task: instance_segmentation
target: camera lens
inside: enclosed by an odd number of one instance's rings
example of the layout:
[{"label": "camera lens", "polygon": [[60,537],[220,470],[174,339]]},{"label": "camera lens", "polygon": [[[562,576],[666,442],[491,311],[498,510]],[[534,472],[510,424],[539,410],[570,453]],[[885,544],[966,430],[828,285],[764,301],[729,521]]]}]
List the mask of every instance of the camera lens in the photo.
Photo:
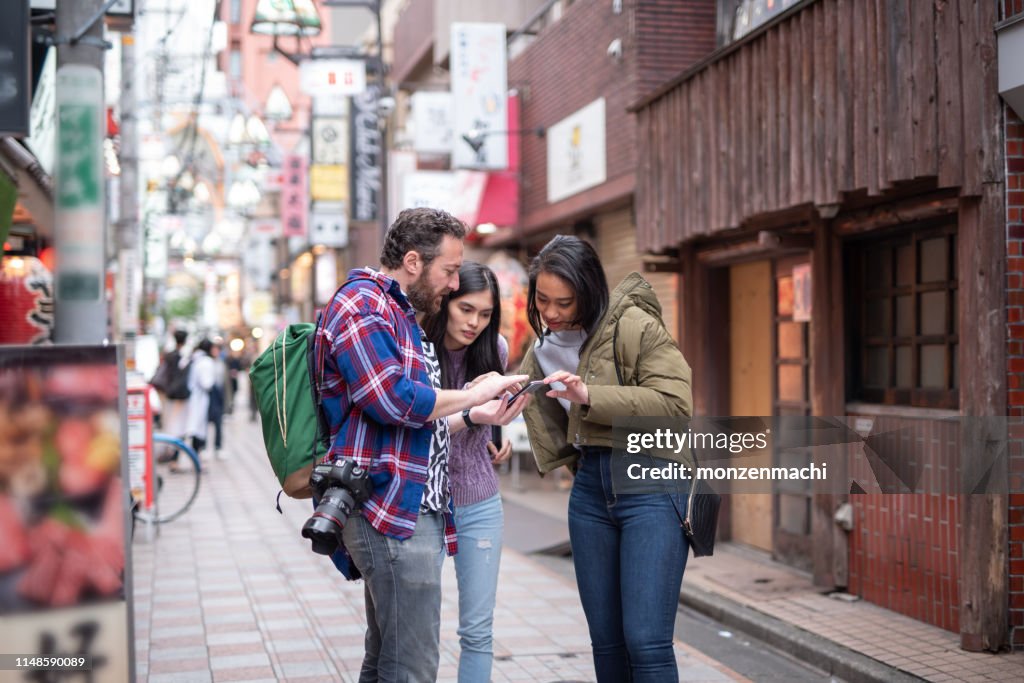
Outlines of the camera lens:
[{"label": "camera lens", "polygon": [[323,555],[331,555],[337,550],[339,543],[334,530],[337,526],[334,522],[324,517],[314,515],[303,526],[301,532],[302,536],[311,540],[313,552]]},{"label": "camera lens", "polygon": [[340,486],[327,489],[310,519],[304,524],[301,534],[312,541],[312,548],[315,553],[326,555],[332,554],[342,542],[342,531],[355,503],[350,493]]}]

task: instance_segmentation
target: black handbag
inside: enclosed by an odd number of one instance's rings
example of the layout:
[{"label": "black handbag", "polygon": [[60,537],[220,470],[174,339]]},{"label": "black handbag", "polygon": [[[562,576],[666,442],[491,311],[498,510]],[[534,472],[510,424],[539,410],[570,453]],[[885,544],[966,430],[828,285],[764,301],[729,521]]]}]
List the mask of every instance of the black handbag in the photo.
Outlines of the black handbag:
[{"label": "black handbag", "polygon": [[[693,552],[694,557],[711,556],[713,552],[717,529],[719,511],[721,503],[721,496],[714,492],[704,479],[692,479],[693,483],[687,502],[685,518],[681,516],[681,522],[684,532],[688,538]],[[695,456],[695,473],[697,469],[697,461]]]},{"label": "black handbag", "polygon": [[[712,556],[716,537],[721,496],[713,491],[704,479],[693,478],[690,492],[687,497],[686,516],[681,514],[674,498],[670,496],[670,500],[679,518],[681,526],[689,542],[694,557]],[[625,386],[620,367],[617,348],[618,324],[616,323],[612,341],[613,361],[619,386]],[[699,468],[697,457],[694,453],[694,478]]]}]

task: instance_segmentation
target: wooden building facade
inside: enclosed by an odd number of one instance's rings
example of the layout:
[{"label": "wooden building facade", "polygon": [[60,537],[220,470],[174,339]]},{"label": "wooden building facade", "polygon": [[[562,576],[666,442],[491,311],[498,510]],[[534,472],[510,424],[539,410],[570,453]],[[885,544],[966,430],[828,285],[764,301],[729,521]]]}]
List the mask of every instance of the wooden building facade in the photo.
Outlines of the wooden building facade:
[{"label": "wooden building facade", "polygon": [[[1008,415],[1007,254],[1022,246],[1008,239],[1007,186],[1008,124],[996,85],[995,25],[1005,11],[1001,0],[805,0],[744,37],[718,50],[637,102],[638,146],[635,198],[638,250],[673,257],[681,274],[680,339],[694,371],[695,407],[698,414],[858,416],[878,432],[921,417]],[[1010,531],[1024,515],[1024,500],[1015,495],[833,495],[807,487],[732,498],[721,527],[726,536],[769,551],[779,560],[810,570],[819,585],[845,589],[880,605],[956,632],[967,650],[993,650],[1024,639],[1024,558]],[[958,454],[966,437],[953,429],[929,436],[936,453]],[[810,282],[811,315],[793,309],[793,288]],[[1009,459],[1010,491],[1021,488],[1018,446]],[[845,532],[833,518],[845,503],[853,508],[853,529]]]}]

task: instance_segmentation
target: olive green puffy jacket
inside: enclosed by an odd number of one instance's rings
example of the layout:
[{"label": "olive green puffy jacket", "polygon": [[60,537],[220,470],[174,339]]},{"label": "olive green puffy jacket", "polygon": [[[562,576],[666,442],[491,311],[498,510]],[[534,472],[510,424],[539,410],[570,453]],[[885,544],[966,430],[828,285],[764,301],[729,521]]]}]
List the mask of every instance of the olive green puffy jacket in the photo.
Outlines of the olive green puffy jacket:
[{"label": "olive green puffy jacket", "polygon": [[[557,400],[537,393],[523,413],[539,472],[545,473],[565,464],[574,470],[579,454],[573,443],[583,446],[612,446],[612,419],[619,417],[671,417],[690,416],[692,411],[691,369],[661,319],[661,307],[649,283],[634,271],[611,294],[608,310],[580,352],[580,365],[574,370],[588,386],[590,402],[587,407],[573,402],[568,415]],[[530,375],[531,381],[545,377],[531,346],[521,365],[519,373]],[[616,356],[620,364],[622,382],[621,386],[614,366]]]}]

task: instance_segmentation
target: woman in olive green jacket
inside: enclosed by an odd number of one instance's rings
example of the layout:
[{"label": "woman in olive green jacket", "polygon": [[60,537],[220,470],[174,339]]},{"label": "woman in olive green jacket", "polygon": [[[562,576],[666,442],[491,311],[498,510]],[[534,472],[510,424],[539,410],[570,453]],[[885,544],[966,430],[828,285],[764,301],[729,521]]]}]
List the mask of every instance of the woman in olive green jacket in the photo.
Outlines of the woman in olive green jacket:
[{"label": "woman in olive green jacket", "polygon": [[591,637],[598,683],[678,681],[673,645],[674,616],[689,547],[678,517],[686,498],[664,493],[616,494],[612,476],[612,420],[618,417],[688,417],[691,413],[690,368],[664,326],[659,303],[649,284],[633,272],[611,294],[596,251],[587,243],[572,236],[557,236],[543,248],[530,267],[528,318],[539,339],[525,356],[520,372],[553,385],[550,391],[536,395],[524,412],[531,443],[541,473],[565,465],[577,472],[569,502],[569,527],[577,582]]}]

